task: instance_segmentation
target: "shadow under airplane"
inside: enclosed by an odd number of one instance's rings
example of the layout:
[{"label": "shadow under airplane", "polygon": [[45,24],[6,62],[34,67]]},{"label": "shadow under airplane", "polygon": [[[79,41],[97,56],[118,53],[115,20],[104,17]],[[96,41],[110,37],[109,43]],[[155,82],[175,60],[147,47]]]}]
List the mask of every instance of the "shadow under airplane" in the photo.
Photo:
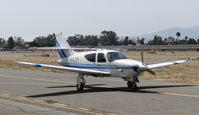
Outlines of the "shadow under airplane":
[{"label": "shadow under airplane", "polygon": [[[86,93],[103,92],[121,92],[138,93],[147,93],[160,94],[159,92],[146,90],[147,89],[163,88],[167,88],[182,87],[186,87],[197,86],[195,85],[168,85],[152,86],[140,86],[138,91],[137,92],[133,92],[131,89],[124,87],[117,87],[113,88],[103,87],[96,87],[99,85],[99,86],[104,85],[106,84],[92,84],[94,85],[88,85],[86,86],[84,91],[75,91],[77,90],[66,91],[51,93],[40,94],[27,96],[26,97],[36,98],[43,97],[59,96],[64,95],[69,95],[82,94]],[[69,85],[67,86],[62,86],[46,87],[49,88],[60,88],[71,87],[75,87],[77,86]]]}]

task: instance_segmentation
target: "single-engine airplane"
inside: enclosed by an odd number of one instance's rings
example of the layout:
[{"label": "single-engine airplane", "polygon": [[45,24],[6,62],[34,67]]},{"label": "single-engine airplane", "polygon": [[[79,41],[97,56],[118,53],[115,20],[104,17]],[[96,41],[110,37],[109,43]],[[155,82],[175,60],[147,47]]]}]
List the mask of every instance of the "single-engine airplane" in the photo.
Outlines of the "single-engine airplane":
[{"label": "single-engine airplane", "polygon": [[[133,90],[134,91],[138,90],[137,84],[139,81],[138,77],[144,72],[148,72],[152,74],[156,74],[152,71],[152,69],[160,67],[172,65],[176,64],[180,64],[186,62],[185,60],[174,61],[170,62],[158,63],[159,64],[145,65],[142,60],[142,62],[130,59],[119,51],[113,50],[100,49],[95,51],[91,51],[77,52],[72,48],[70,46],[65,39],[62,34],[57,34],[55,35],[56,39],[56,47],[52,48],[48,48],[51,49],[55,49],[59,57],[58,62],[61,66],[51,65],[42,64],[25,62],[16,61],[17,65],[18,64],[33,66],[38,67],[42,67],[59,70],[65,70],[75,72],[79,73],[78,74],[76,81],[77,83],[76,87],[78,91],[82,91],[84,88],[86,83],[85,76],[89,76],[88,75],[96,77],[118,77],[123,79],[127,82],[127,86]],[[142,58],[143,60],[143,55]]]}]

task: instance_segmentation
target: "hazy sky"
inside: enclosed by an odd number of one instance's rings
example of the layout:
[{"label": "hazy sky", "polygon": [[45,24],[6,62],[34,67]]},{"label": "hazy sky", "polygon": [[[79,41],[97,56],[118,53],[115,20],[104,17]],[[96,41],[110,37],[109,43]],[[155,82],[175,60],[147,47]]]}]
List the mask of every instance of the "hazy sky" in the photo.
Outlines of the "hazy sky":
[{"label": "hazy sky", "polygon": [[50,33],[54,33],[63,32],[65,36],[73,35],[78,33],[83,34],[97,34],[99,35],[102,30],[111,30],[115,31],[119,35],[125,35],[132,36],[141,34],[146,33],[150,33],[156,31],[174,27],[186,27],[199,26],[199,0],[0,0],[0,37],[6,38],[11,35],[14,36],[20,36],[27,41],[31,41],[34,37],[42,35],[47,35]]}]

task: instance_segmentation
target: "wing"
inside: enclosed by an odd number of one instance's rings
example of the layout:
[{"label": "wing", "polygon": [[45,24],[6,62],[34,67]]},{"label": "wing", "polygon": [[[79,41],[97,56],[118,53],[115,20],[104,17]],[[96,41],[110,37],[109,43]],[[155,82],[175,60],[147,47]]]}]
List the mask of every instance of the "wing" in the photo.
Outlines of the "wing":
[{"label": "wing", "polygon": [[67,67],[52,65],[41,64],[33,63],[25,62],[15,61],[15,63],[23,65],[25,65],[37,67],[43,67],[51,69],[61,70],[65,70],[75,72],[89,74],[99,75],[103,75],[107,76],[111,74],[108,72],[94,70],[88,69],[83,69],[68,67]]},{"label": "wing", "polygon": [[187,61],[184,60],[180,60],[178,61],[167,62],[155,64],[149,65],[146,66],[150,69],[152,69],[160,67],[172,65],[184,63]]}]

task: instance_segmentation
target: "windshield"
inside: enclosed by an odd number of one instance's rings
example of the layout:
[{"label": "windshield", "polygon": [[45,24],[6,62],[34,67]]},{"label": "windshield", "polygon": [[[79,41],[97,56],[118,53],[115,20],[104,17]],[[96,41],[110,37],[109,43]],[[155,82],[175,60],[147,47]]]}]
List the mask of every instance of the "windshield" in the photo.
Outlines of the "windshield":
[{"label": "windshield", "polygon": [[122,59],[127,59],[127,57],[123,54],[120,52],[109,52],[108,54],[107,52],[107,56],[110,63],[111,62],[115,60]]}]

